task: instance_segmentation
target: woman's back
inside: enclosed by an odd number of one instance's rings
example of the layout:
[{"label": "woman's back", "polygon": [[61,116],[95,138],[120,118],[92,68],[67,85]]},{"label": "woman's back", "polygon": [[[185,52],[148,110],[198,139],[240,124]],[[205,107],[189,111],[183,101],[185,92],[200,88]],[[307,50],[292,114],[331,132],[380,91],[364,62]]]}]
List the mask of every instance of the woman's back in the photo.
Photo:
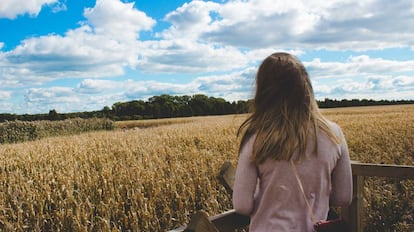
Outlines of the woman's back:
[{"label": "woman's back", "polygon": [[[303,195],[301,191],[296,177],[289,162],[285,161],[268,160],[257,166],[250,161],[250,157],[254,136],[245,145],[240,154],[238,166],[236,173],[236,181],[234,187],[233,201],[234,207],[239,213],[251,215],[250,231],[312,231],[313,223]],[[309,155],[309,158],[295,164],[299,178],[302,183],[307,199],[311,206],[316,219],[319,220],[326,219],[330,205],[338,206],[350,204],[352,194],[352,179],[350,169],[349,155],[343,135],[339,127],[332,124],[342,142],[341,144],[335,144],[323,131],[317,135],[317,154]],[[314,150],[314,142],[308,142],[307,154],[312,154]],[[255,173],[260,180],[256,191]],[[298,154],[297,153],[293,155],[294,160]]]}]

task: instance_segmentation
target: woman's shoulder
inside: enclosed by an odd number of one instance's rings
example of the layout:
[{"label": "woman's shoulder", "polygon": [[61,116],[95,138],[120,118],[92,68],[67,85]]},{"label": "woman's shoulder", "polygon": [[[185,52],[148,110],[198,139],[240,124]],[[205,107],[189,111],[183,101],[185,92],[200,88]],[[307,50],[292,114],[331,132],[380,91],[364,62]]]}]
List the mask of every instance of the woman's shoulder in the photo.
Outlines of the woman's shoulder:
[{"label": "woman's shoulder", "polygon": [[341,126],[334,122],[329,120],[327,120],[327,124],[331,132],[339,141],[336,142],[342,143],[345,139],[344,133],[343,132]]},{"label": "woman's shoulder", "polygon": [[335,134],[340,135],[342,132],[342,130],[340,126],[336,123],[330,120],[326,119],[328,125]]}]

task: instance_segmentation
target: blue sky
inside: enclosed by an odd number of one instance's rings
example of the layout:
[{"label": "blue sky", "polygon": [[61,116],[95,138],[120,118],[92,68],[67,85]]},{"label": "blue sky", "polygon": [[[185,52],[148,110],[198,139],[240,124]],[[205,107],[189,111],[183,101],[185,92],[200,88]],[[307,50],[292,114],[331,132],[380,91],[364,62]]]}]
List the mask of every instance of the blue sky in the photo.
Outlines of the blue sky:
[{"label": "blue sky", "polygon": [[161,94],[180,95],[204,94],[209,96],[222,97],[229,101],[252,98],[255,72],[259,63],[267,56],[276,51],[290,52],[302,60],[310,74],[316,97],[320,99],[367,99],[410,100],[414,98],[414,1],[366,0],[297,0],[293,1],[273,0],[219,0],[213,1],[159,0],[84,0],[80,1],[60,0],[2,0],[0,7],[0,113],[47,113],[52,108],[61,113],[98,110],[118,102],[142,99]]}]

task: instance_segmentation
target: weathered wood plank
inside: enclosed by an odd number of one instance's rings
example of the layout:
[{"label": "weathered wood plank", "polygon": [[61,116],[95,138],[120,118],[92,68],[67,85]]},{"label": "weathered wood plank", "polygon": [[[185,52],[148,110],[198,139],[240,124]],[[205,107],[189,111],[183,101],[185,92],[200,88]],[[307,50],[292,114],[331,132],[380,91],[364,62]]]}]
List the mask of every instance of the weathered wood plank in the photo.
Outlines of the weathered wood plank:
[{"label": "weathered wood plank", "polygon": [[364,227],[363,222],[361,217],[364,213],[363,200],[364,180],[364,176],[355,176],[354,174],[353,179],[353,198],[350,206],[348,207],[343,207],[341,210],[341,216],[349,223],[351,231],[356,232],[360,232],[364,231]]},{"label": "weathered wood plank", "polygon": [[380,177],[399,178],[403,179],[407,178],[414,179],[414,166],[400,165],[381,164],[361,163],[352,160],[351,164],[352,170],[352,174],[358,176],[376,176]]},{"label": "weathered wood plank", "polygon": [[232,210],[227,211],[220,214],[209,217],[207,215],[204,211],[199,211],[193,215],[188,225],[177,228],[169,231],[170,232],[218,232],[216,231],[225,232],[230,231],[232,232],[236,230],[245,229],[250,223],[250,217],[242,215],[236,213],[233,208]]},{"label": "weathered wood plank", "polygon": [[247,216],[236,213],[234,209],[233,209],[220,214],[210,217],[211,222],[212,222],[219,231],[227,232],[228,231],[233,231],[237,229],[242,229],[247,228],[247,227],[250,223],[250,218]]},{"label": "weathered wood plank", "polygon": [[216,228],[210,220],[207,214],[207,213],[202,210],[198,210],[192,217],[189,223],[185,229],[184,232],[217,232],[221,231]]},{"label": "weathered wood plank", "polygon": [[221,184],[225,187],[226,191],[231,195],[233,192],[233,188],[235,177],[235,169],[231,163],[232,162],[226,161],[221,167],[219,172],[217,176],[217,178]]}]

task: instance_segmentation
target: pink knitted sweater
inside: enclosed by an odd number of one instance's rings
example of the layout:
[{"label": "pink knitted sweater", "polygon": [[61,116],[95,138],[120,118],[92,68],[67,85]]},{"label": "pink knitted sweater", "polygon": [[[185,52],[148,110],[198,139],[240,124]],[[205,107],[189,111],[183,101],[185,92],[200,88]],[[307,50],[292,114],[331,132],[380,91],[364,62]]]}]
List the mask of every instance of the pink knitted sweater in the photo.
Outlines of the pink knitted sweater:
[{"label": "pink knitted sweater", "polygon": [[[250,159],[255,135],[244,146],[239,155],[233,192],[233,206],[238,213],[251,216],[250,232],[261,231],[300,232],[313,231],[313,224],[310,214],[294,173],[288,161],[280,161],[268,160],[257,167]],[[349,154],[345,138],[339,126],[332,123],[333,129],[342,140],[342,144],[334,144],[325,133],[319,133],[317,137],[318,145],[317,155],[312,155],[307,159],[296,164],[297,171],[310,205],[317,220],[326,219],[328,211],[330,206],[344,206],[350,204],[352,197],[352,178]],[[314,143],[310,142],[306,152],[312,152]]]}]

